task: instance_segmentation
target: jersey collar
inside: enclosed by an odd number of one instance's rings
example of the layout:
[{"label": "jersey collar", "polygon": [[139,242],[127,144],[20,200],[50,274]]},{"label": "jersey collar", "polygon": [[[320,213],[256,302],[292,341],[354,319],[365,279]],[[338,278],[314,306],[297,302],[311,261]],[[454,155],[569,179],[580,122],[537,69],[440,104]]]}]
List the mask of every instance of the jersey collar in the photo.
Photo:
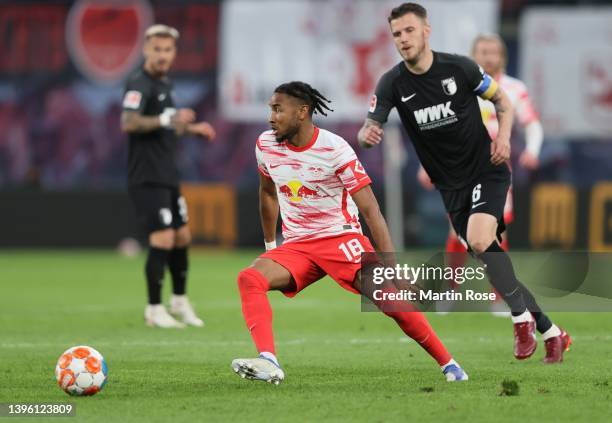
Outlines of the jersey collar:
[{"label": "jersey collar", "polygon": [[298,152],[302,152],[307,150],[312,147],[315,143],[318,137],[319,132],[319,128],[315,126],[314,127],[314,131],[311,140],[305,145],[301,147],[296,147],[294,146],[286,140],[285,139],[285,144],[291,151]]}]

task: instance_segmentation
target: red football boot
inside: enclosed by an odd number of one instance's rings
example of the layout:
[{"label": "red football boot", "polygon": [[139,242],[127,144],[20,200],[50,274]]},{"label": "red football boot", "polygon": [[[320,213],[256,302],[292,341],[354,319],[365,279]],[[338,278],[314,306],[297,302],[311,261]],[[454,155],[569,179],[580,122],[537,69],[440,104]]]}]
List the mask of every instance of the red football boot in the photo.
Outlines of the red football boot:
[{"label": "red football boot", "polygon": [[546,355],[543,361],[547,364],[560,363],[563,361],[563,352],[568,351],[572,342],[571,338],[568,333],[561,329],[561,335],[547,339],[545,342]]},{"label": "red football boot", "polygon": [[514,323],[514,355],[516,359],[523,360],[532,356],[537,348],[537,344],[535,332],[535,323],[534,321]]}]

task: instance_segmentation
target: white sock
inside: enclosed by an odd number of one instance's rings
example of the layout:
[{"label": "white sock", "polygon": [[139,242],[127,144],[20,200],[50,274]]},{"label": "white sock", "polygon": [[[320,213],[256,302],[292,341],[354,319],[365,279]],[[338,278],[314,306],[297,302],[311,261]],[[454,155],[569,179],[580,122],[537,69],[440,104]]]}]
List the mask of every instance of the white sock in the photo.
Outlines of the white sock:
[{"label": "white sock", "polygon": [[261,352],[260,355],[261,356],[272,361],[279,367],[280,367],[279,363],[276,357],[273,353],[269,352]]},{"label": "white sock", "polygon": [[451,360],[447,363],[445,365],[441,366],[442,371],[444,371],[447,367],[451,365],[455,365],[459,367],[460,367],[458,363],[453,359],[451,357]]},{"label": "white sock", "polygon": [[554,323],[547,331],[541,334],[544,340],[546,340],[550,338],[559,336],[561,335],[561,331]]},{"label": "white sock", "polygon": [[178,295],[172,294],[171,301],[171,303],[180,305],[184,304],[187,298],[186,295]]},{"label": "white sock", "polygon": [[527,310],[520,315],[516,316],[511,316],[512,322],[516,324],[517,323],[521,323],[528,322],[533,320],[533,318],[531,314],[528,310]]}]

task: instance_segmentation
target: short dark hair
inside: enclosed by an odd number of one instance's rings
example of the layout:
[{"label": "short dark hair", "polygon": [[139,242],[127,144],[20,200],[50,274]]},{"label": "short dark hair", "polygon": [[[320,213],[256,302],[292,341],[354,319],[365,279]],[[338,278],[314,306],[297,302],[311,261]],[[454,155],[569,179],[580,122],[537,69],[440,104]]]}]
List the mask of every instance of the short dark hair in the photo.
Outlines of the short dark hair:
[{"label": "short dark hair", "polygon": [[425,8],[419,4],[415,3],[406,2],[392,9],[388,18],[389,23],[393,20],[399,18],[408,13],[412,13],[422,19],[427,19],[427,12]]},{"label": "short dark hair", "polygon": [[330,111],[334,111],[328,107],[326,103],[330,103],[332,102],[322,95],[319,91],[308,84],[300,81],[293,81],[279,85],[274,91],[276,93],[285,94],[299,99],[305,102],[309,108],[310,116],[312,116],[314,112],[327,116],[325,110]]}]

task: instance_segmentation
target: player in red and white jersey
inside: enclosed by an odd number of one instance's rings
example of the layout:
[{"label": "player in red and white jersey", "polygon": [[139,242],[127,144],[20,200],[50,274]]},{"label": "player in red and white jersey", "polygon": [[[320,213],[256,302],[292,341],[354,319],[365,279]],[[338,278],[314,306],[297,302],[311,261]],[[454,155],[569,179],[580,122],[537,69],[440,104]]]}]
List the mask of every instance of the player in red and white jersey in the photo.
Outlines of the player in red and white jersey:
[{"label": "player in red and white jersey", "polygon": [[[315,127],[312,121],[313,113],[326,114],[328,100],[317,90],[302,82],[291,82],[277,86],[269,103],[271,131],[266,131],[258,138],[255,149],[260,177],[260,212],[266,251],[237,276],[244,317],[260,357],[233,360],[232,367],[240,377],[279,384],[285,376],[276,356],[272,326],[272,312],[266,291],[277,290],[290,297],[327,275],[348,291],[361,293],[361,253],[394,251],[388,229],[370,185],[371,181],[353,150],[344,139],[328,131]],[[467,375],[452,358],[422,313],[413,307],[408,311],[393,311],[382,309],[385,314],[394,319],[403,331],[423,347],[440,365],[447,381],[467,380]],[[284,244],[276,247],[276,230],[279,208],[283,224]],[[376,245],[377,250],[362,233],[358,213],[363,215]]]},{"label": "player in red and white jersey", "polygon": [[[514,116],[524,130],[526,147],[519,157],[519,164],[529,170],[535,170],[539,165],[539,155],[543,139],[543,131],[539,116],[529,96],[526,85],[518,79],[505,74],[507,59],[506,45],[498,34],[482,34],[475,39],[472,45],[472,56],[485,72],[494,78],[510,99],[514,110]],[[456,267],[462,266],[467,258],[466,249],[464,245],[458,238],[453,228],[449,224],[449,233],[446,245],[450,265]],[[494,103],[478,98],[483,121],[492,139],[496,139],[499,128]],[[512,190],[510,186],[504,209],[504,222],[506,226],[514,220]],[[501,317],[510,316],[503,302],[497,302],[492,305],[492,314]],[[426,172],[421,166],[417,175],[420,182],[425,188],[431,190],[433,186]],[[507,251],[508,247],[507,233],[503,232],[501,247]]]},{"label": "player in red and white jersey", "polygon": [[351,195],[372,182],[352,149],[344,139],[326,130],[314,127],[313,136],[304,147],[298,148],[288,143],[279,143],[273,130],[264,132],[257,141],[256,152],[259,172],[266,178],[273,180],[277,188],[277,195],[283,226],[283,237],[286,242],[303,241],[311,239],[330,237],[350,233],[361,234],[357,207]]}]

